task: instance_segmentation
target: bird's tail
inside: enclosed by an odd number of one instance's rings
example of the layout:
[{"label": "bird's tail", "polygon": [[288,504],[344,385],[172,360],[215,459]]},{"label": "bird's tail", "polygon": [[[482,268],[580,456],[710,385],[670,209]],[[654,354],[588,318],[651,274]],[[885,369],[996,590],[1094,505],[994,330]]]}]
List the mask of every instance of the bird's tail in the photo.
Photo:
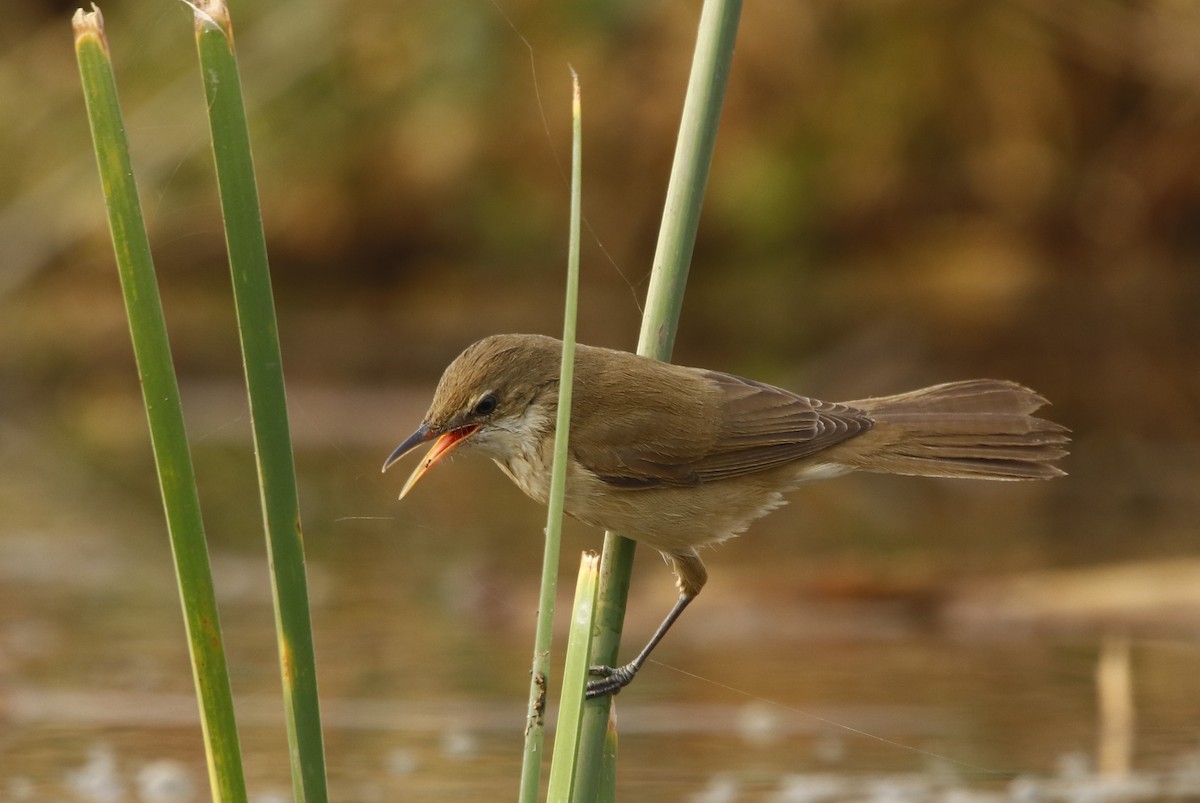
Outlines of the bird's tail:
[{"label": "bird's tail", "polygon": [[1066,473],[1051,463],[1066,455],[1069,429],[1031,414],[1048,402],[1032,390],[1012,382],[982,379],[942,384],[902,394],[845,403],[868,413],[877,423],[872,435],[880,447],[868,465],[858,466],[862,470],[922,476],[1011,480],[1052,478]]}]

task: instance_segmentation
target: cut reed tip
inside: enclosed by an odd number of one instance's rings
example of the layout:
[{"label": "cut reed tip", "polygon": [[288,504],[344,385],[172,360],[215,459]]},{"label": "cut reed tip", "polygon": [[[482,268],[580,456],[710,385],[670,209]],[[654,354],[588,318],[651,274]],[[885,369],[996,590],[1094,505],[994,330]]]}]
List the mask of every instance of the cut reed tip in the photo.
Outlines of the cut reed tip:
[{"label": "cut reed tip", "polygon": [[103,16],[99,8],[93,2],[92,11],[88,12],[82,8],[78,8],[72,18],[72,24],[75,36],[75,43],[77,48],[85,39],[94,39],[107,51],[107,42],[104,33],[104,25]]}]

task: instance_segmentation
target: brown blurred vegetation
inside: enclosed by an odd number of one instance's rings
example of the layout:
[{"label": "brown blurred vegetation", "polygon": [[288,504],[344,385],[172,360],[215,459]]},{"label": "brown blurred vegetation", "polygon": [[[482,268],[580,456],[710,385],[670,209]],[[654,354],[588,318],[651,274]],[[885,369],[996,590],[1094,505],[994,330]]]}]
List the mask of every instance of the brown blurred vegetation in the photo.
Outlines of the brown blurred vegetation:
[{"label": "brown blurred vegetation", "polygon": [[[1009,377],[1036,387],[1055,403],[1050,413],[1078,434],[1068,479],[1041,491],[1032,533],[1073,547],[1040,546],[1022,560],[1057,563],[1195,554],[1200,501],[1200,370],[1200,4],[1184,1],[824,2],[747,3],[676,352],[677,360],[749,374],[820,396],[849,398],[975,374]],[[463,344],[491,331],[558,331],[566,237],[569,62],[583,81],[585,250],[580,337],[589,343],[633,347],[695,32],[698,3],[568,3],[465,0],[419,3],[233,2],[290,382],[346,392],[337,447],[384,455],[420,411],[363,416],[354,393],[398,394],[401,387],[426,388]],[[112,466],[128,448],[146,465],[129,348],[63,4],[10,0],[0,39],[0,341],[0,422],[97,466]],[[188,11],[166,1],[103,5],[183,383],[237,387],[239,364]]]}]

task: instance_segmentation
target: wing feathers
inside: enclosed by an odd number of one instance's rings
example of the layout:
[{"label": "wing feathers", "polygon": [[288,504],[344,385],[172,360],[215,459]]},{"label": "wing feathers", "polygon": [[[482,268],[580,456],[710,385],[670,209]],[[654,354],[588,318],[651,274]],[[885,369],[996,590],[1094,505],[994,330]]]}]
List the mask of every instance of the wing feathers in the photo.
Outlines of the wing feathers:
[{"label": "wing feathers", "polygon": [[[691,442],[657,443],[652,433],[643,433],[644,437],[585,456],[577,452],[577,457],[609,485],[632,489],[674,486],[679,487],[721,480],[775,468],[816,453],[870,429],[874,423],[865,413],[847,406],[813,400],[776,387],[717,372],[696,371],[710,402],[704,406],[710,420],[694,428],[708,436]],[[678,431],[677,421],[663,428]]]}]

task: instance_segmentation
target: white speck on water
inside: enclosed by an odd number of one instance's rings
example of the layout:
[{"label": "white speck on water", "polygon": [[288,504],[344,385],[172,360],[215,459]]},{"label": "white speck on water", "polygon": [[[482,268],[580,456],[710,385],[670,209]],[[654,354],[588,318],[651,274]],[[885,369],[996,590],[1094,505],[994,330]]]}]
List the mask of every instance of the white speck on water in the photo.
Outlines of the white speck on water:
[{"label": "white speck on water", "polygon": [[90,803],[119,803],[126,798],[126,790],[118,771],[116,758],[112,747],[106,744],[97,744],[91,748],[87,761],[80,768],[67,772],[66,784],[78,797]]},{"label": "white speck on water", "polygon": [[137,780],[140,800],[144,803],[188,803],[196,798],[196,787],[186,767],[180,762],[168,759],[149,762],[138,771]]},{"label": "white speck on water", "polygon": [[478,752],[478,740],[474,735],[464,730],[452,729],[443,733],[441,745],[443,755],[449,758],[464,759],[474,757]]}]

